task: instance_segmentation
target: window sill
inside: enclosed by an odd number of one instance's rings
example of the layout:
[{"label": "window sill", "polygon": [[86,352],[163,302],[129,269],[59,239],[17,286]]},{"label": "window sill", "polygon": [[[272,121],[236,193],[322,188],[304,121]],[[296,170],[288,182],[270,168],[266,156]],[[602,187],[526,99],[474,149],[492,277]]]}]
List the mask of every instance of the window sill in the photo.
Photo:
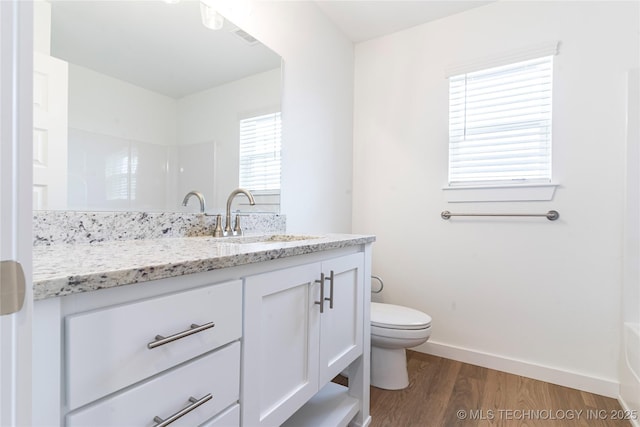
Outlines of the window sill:
[{"label": "window sill", "polygon": [[469,202],[486,202],[509,201],[548,201],[552,200],[558,184],[525,184],[521,185],[483,186],[445,187],[443,189],[446,202],[450,203]]}]

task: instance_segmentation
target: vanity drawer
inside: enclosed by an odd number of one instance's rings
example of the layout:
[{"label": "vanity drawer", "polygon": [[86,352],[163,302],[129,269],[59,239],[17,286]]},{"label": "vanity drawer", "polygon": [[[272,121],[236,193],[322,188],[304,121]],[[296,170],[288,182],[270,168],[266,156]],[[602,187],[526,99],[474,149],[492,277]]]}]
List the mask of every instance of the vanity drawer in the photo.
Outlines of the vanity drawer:
[{"label": "vanity drawer", "polygon": [[200,427],[235,427],[240,425],[240,408],[239,404],[236,404],[231,407],[227,409],[222,413],[218,415],[213,419],[201,425]]},{"label": "vanity drawer", "polygon": [[170,426],[193,426],[200,425],[239,400],[240,352],[240,343],[236,342],[226,347],[184,365],[104,400],[67,415],[66,422],[67,427],[132,426],[147,426],[156,425],[160,420],[153,421],[156,416],[164,420],[192,404],[188,399],[193,398],[197,401],[211,394],[212,398],[173,422]]},{"label": "vanity drawer", "polygon": [[[242,331],[242,290],[241,281],[232,281],[136,302],[69,316],[65,320],[66,346],[67,406],[71,410],[144,379],[240,338]],[[187,336],[154,348],[147,346],[157,340],[155,336],[173,337],[183,332]],[[205,325],[212,322],[214,326],[192,334],[191,325]]]}]

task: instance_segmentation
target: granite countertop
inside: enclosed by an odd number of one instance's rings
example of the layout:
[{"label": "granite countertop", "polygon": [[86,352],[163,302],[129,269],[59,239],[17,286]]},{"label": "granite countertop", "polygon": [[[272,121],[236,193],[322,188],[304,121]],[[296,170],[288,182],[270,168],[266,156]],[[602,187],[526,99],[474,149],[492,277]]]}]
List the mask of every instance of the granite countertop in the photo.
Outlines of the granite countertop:
[{"label": "granite countertop", "polygon": [[165,238],[142,240],[112,241],[93,244],[63,244],[47,246],[37,246],[33,248],[33,277],[34,299],[38,300],[159,279],[266,261],[293,256],[369,243],[374,241],[376,237],[369,235],[327,234],[312,236],[288,235],[261,235],[223,238],[203,237]]}]

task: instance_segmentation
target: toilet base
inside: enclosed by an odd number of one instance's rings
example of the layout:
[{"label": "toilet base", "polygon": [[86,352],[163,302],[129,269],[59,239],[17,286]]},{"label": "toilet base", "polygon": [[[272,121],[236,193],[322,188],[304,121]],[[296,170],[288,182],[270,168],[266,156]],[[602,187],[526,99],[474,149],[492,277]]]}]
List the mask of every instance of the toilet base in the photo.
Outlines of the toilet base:
[{"label": "toilet base", "polygon": [[406,388],[409,384],[407,367],[406,352],[405,348],[393,349],[371,346],[371,374],[370,381],[371,385],[380,388],[390,390],[398,390]]}]

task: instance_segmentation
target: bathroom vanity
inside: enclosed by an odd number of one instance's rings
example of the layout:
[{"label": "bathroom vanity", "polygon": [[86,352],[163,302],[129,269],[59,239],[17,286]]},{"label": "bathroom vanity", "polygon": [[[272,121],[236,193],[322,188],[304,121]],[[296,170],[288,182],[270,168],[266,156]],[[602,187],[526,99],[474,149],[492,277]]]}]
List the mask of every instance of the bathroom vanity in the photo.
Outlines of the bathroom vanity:
[{"label": "bathroom vanity", "polygon": [[[369,322],[371,245],[374,236],[336,235],[310,236],[264,235],[219,239],[208,237],[173,238],[34,247],[34,425],[99,426],[130,425],[182,425],[186,426],[365,425],[369,424]],[[345,368],[349,370],[349,387],[343,387],[330,381]]]}]

